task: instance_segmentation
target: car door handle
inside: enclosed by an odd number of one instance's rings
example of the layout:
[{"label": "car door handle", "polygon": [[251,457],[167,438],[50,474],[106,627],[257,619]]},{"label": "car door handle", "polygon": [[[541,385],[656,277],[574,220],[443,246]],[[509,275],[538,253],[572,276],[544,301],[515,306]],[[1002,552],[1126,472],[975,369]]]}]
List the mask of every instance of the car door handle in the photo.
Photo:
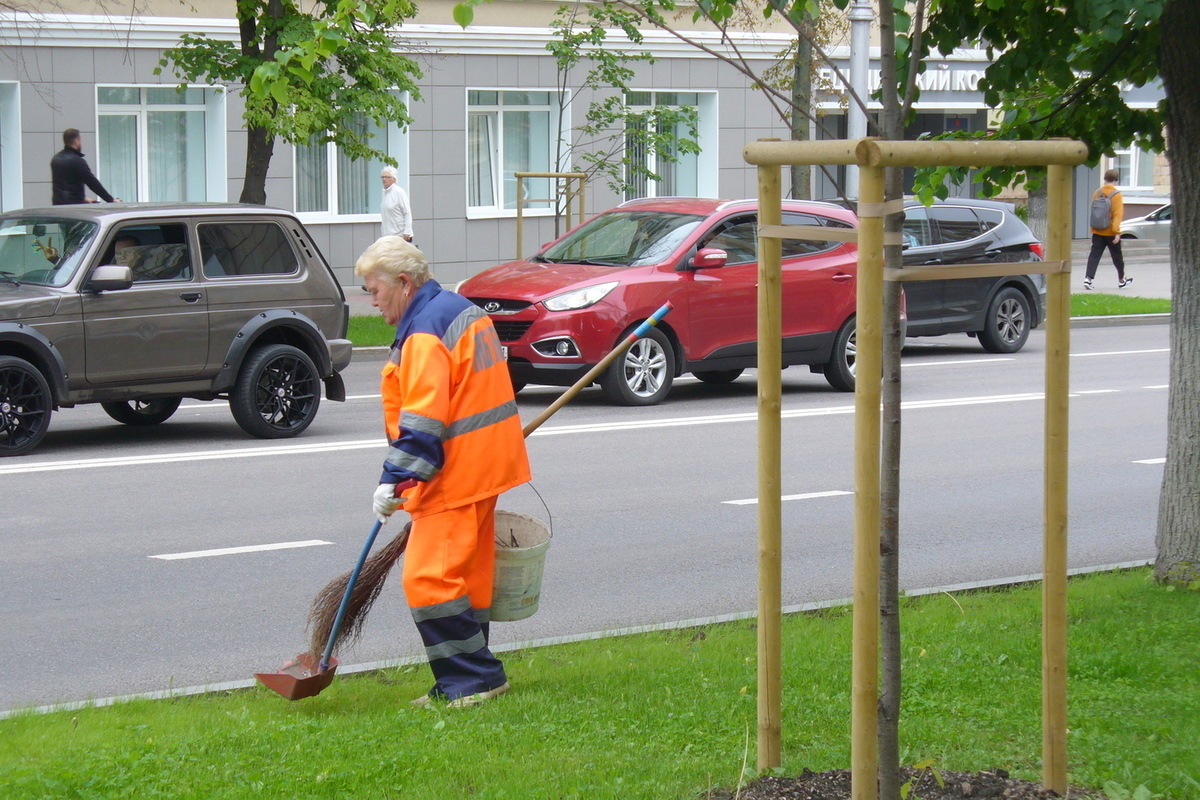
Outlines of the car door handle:
[{"label": "car door handle", "polygon": [[832,278],[835,282],[846,282],[853,279],[853,275],[845,273],[838,273],[832,276]]},{"label": "car door handle", "polygon": [[187,303],[195,303],[203,297],[202,292],[198,291],[188,291],[181,293],[180,297]]}]

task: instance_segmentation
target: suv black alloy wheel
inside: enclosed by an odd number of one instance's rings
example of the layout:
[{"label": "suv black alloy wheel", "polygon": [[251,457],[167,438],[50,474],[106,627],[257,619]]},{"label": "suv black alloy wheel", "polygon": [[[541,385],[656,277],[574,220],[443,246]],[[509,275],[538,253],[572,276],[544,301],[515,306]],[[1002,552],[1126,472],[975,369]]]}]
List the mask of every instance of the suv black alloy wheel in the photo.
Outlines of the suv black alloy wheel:
[{"label": "suv black alloy wheel", "polygon": [[13,356],[0,356],[0,456],[22,455],[32,450],[41,442],[49,426],[53,402],[49,385],[39,370],[23,359]]},{"label": "suv black alloy wheel", "polygon": [[321,400],[321,385],[316,366],[308,355],[298,348],[283,344],[270,344],[254,350],[246,360],[230,398],[230,407],[236,421],[250,435],[264,439],[287,438],[297,435],[306,429],[315,417]]}]

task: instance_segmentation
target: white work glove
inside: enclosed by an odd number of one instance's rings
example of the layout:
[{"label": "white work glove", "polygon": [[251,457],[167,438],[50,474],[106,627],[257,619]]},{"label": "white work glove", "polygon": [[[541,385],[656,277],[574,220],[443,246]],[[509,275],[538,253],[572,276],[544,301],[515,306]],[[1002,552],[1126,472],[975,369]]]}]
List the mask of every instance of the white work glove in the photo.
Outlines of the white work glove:
[{"label": "white work glove", "polygon": [[406,498],[396,496],[397,484],[381,483],[374,492],[373,503],[373,510],[378,520],[383,523],[404,504]]}]

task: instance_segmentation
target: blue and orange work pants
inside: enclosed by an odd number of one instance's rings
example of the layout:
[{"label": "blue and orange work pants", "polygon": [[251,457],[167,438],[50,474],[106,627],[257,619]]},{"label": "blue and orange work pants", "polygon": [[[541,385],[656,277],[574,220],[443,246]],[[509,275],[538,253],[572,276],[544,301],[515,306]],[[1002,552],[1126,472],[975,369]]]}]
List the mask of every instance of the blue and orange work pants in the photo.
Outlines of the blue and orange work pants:
[{"label": "blue and orange work pants", "polygon": [[493,588],[495,551],[494,534],[495,496],[474,503],[414,518],[406,551],[403,572],[403,587],[436,681],[430,695],[453,699],[497,688],[506,682],[503,664],[488,650],[488,631]]}]

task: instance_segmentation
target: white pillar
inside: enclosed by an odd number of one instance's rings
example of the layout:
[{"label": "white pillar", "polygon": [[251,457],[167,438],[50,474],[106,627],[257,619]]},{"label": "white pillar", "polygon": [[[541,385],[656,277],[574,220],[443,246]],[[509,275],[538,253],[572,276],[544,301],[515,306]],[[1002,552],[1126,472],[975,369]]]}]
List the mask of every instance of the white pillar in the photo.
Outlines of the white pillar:
[{"label": "white pillar", "polygon": [[[849,74],[850,89],[866,104],[869,92],[870,34],[874,13],[870,0],[854,0],[848,15],[851,25],[851,40]],[[867,117],[865,111],[851,97],[847,112],[847,136],[851,141],[867,136]],[[859,197],[858,178],[858,167],[850,164],[847,168],[847,180],[846,193],[853,197]]]}]

